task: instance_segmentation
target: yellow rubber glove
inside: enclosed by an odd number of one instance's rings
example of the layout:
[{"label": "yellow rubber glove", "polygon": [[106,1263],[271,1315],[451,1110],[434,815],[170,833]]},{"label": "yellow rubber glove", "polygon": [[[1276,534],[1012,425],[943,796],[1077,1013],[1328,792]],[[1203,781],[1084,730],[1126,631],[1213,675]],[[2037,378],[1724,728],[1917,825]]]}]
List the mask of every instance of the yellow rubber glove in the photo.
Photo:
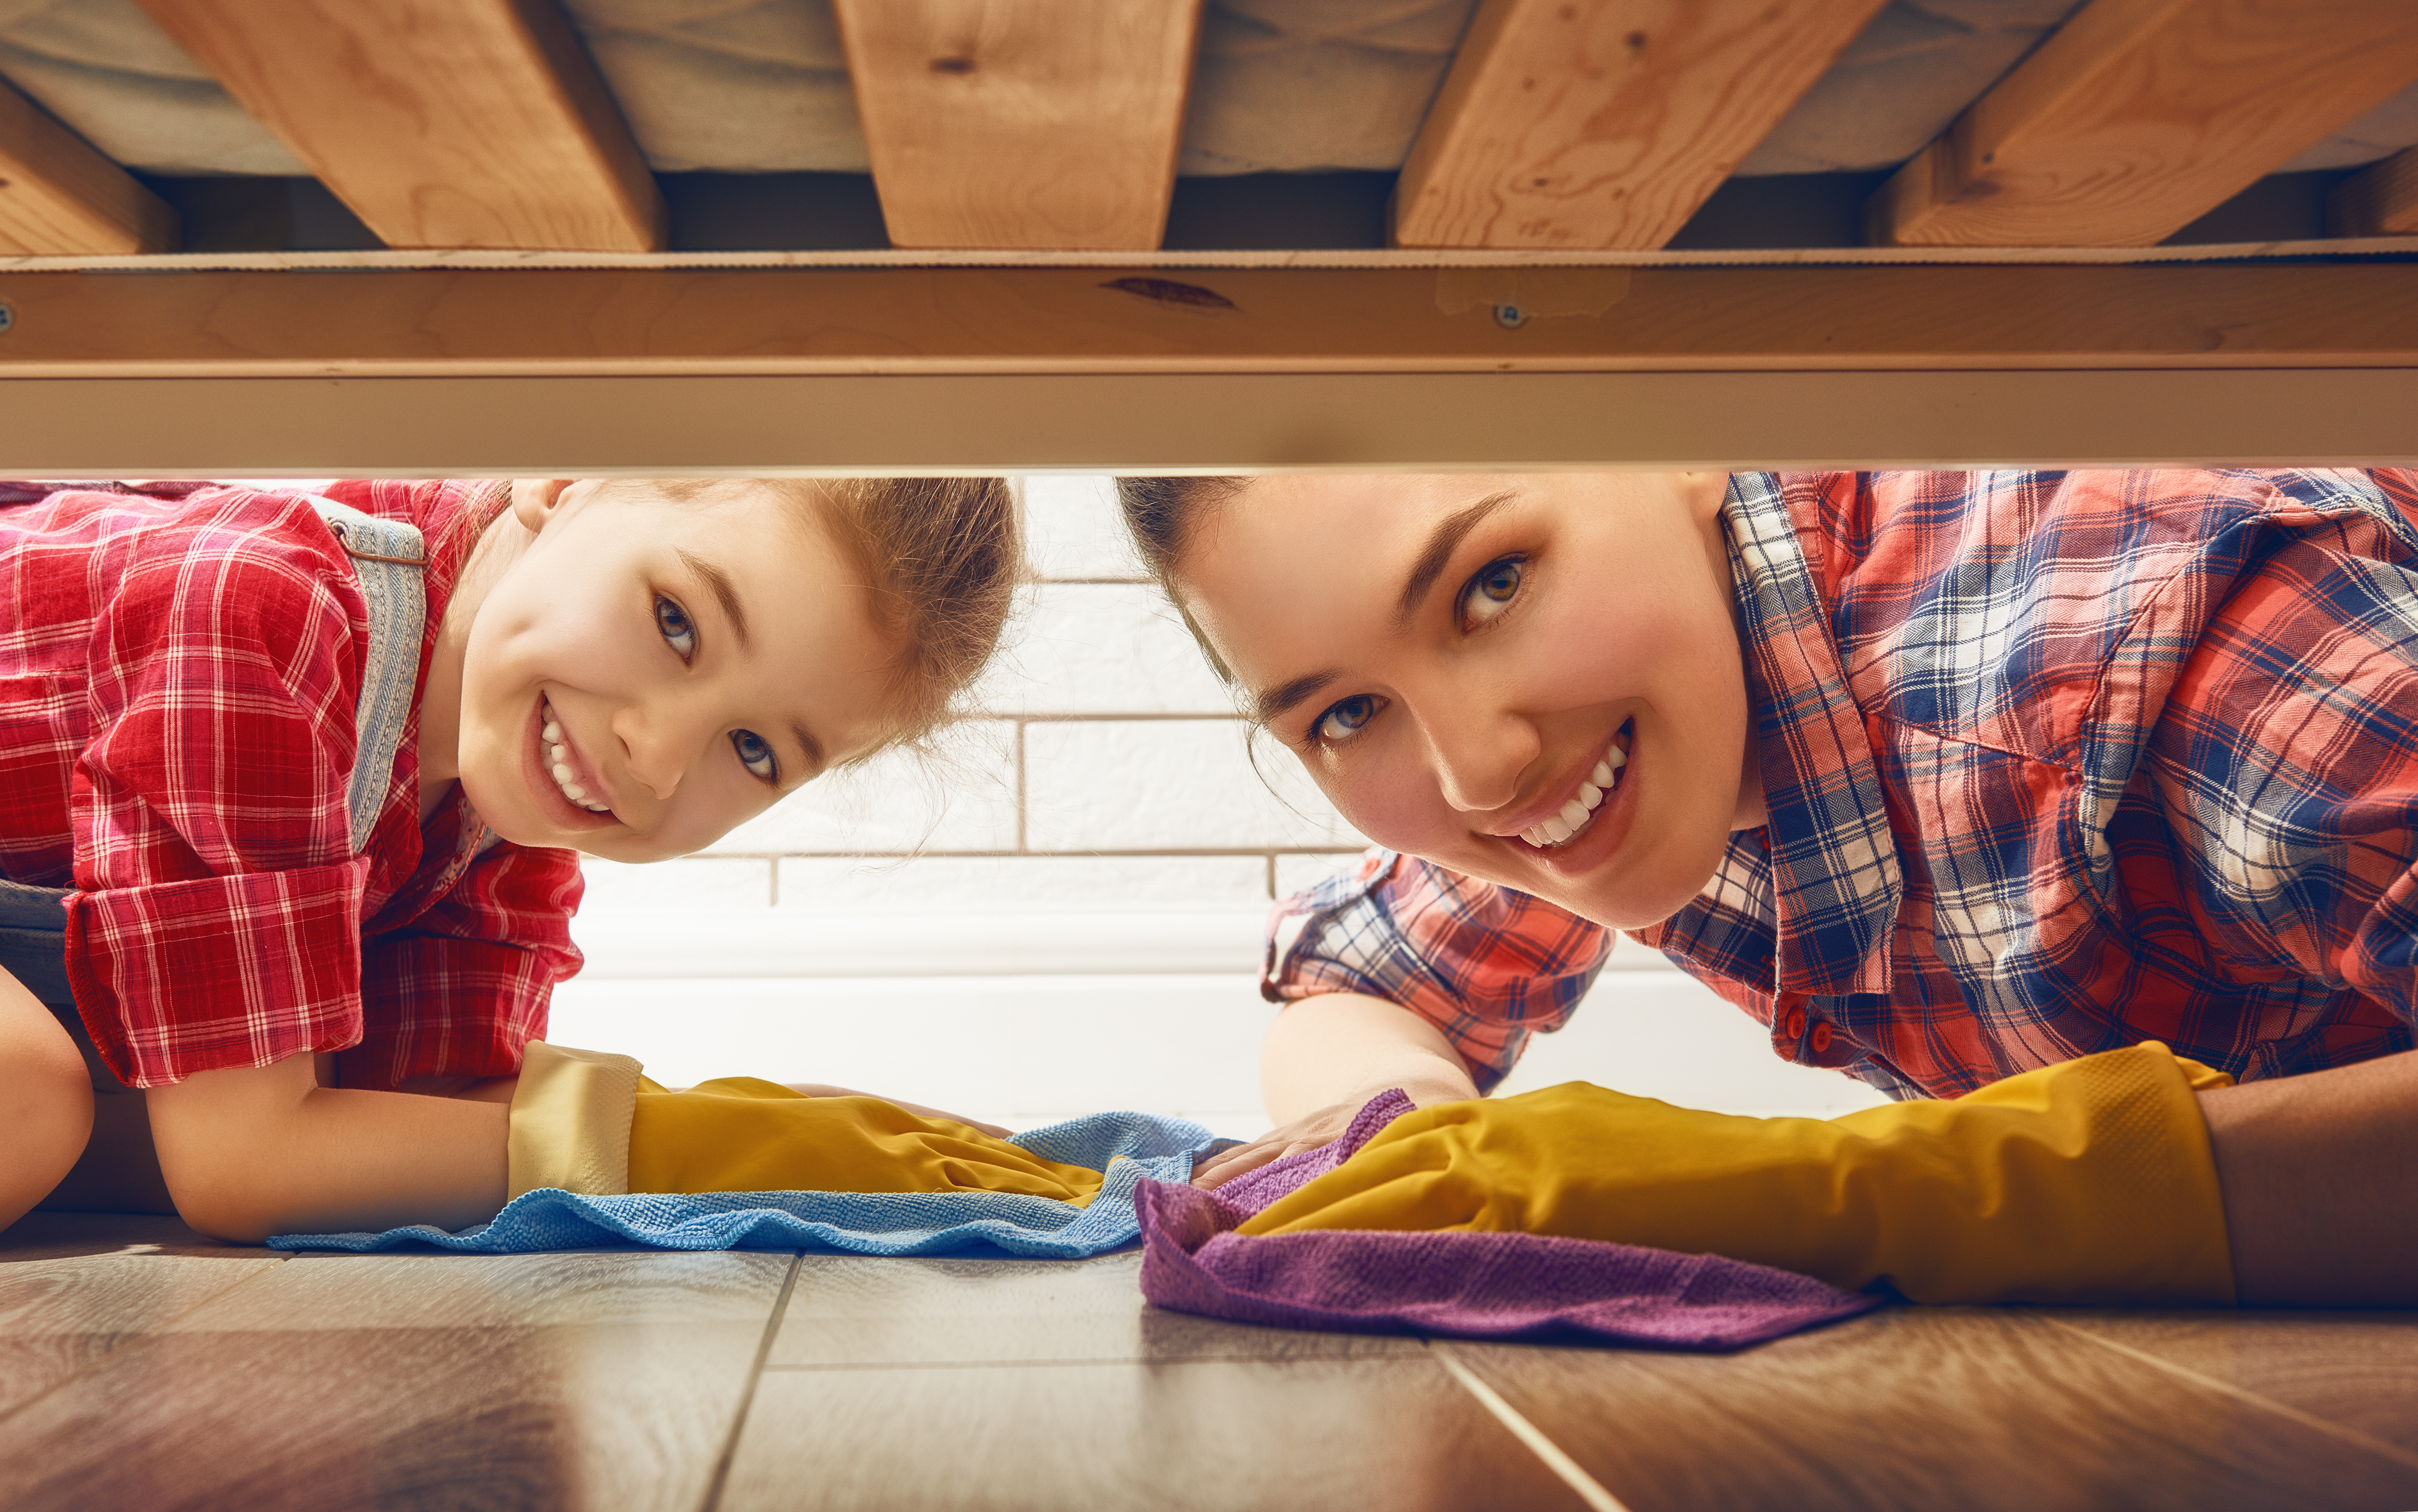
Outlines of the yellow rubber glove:
[{"label": "yellow rubber glove", "polygon": [[954,1121],[918,1116],[873,1096],[809,1097],[786,1087],[750,1077],[719,1078],[682,1092],[669,1092],[641,1077],[629,1131],[628,1190],[663,1193],[792,1190],[878,1192],[975,1191],[1018,1193],[1085,1205],[1099,1192],[1102,1172],[1043,1160],[1021,1148]]},{"label": "yellow rubber glove", "polygon": [[1955,1100],[1905,1102],[1827,1120],[1744,1118],[1700,1112],[1575,1082],[1513,1098],[1439,1105],[1400,1117],[1337,1169],[1309,1183],[1242,1225],[1245,1235],[1324,1229],[1513,1229],[1726,1256],[1800,1272],[1852,1290],[1886,1279],[1915,1302],[2234,1303],[2234,1286],[2221,1199],[2196,1090],[2230,1080],[2150,1042],[2013,1077]]},{"label": "yellow rubber glove", "polygon": [[527,1045],[509,1120],[508,1196],[556,1187],[586,1195],[794,1190],[880,1192],[1015,1192],[1087,1205],[1104,1184],[1101,1171],[1043,1160],[1013,1144],[946,1118],[922,1117],[872,1096],[814,1097],[755,1077],[726,1078],[675,1093],[646,1078],[633,1058],[532,1042]]}]

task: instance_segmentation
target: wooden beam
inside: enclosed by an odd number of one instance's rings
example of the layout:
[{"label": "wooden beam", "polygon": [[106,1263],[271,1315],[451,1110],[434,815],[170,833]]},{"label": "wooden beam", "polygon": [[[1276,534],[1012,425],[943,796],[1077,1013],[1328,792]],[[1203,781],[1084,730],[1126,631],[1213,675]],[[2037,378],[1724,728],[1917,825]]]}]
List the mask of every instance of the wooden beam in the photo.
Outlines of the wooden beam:
[{"label": "wooden beam", "polygon": [[2410,465],[2418,461],[2418,369],[2288,371],[1245,374],[0,379],[0,474],[15,477],[809,475],[1098,469],[1229,473],[1312,469],[1508,471],[1577,468],[1874,467]]},{"label": "wooden beam", "polygon": [[665,210],[656,186],[602,80],[553,0],[138,0],[144,9],[284,143],[383,240],[395,247],[646,252],[664,246]]},{"label": "wooden beam", "polygon": [[1065,0],[1046,7],[1024,0],[834,0],[888,237],[899,247],[1098,250],[1155,248],[1162,237],[1173,180],[1201,0]]},{"label": "wooden beam", "polygon": [[2326,202],[2328,231],[2336,237],[2377,237],[2418,234],[2418,148],[2410,148],[2370,166],[2335,188]]},{"label": "wooden beam", "polygon": [[1118,268],[442,269],[329,276],[289,272],[0,272],[0,300],[14,308],[13,328],[0,337],[0,376],[447,374],[1782,371],[2418,366],[2418,264],[2384,263],[1548,269],[1549,278],[1459,268],[1174,270],[1147,276]]},{"label": "wooden beam", "polygon": [[178,245],[179,229],[176,212],[129,175],[7,84],[0,82],[0,252],[56,255],[102,255],[171,252]]},{"label": "wooden beam", "polygon": [[1392,237],[1399,246],[1651,250],[1664,245],[1881,8],[1875,0],[1484,0],[1406,161],[1397,191]]},{"label": "wooden beam", "polygon": [[1867,206],[1868,238],[1878,245],[2043,246],[2140,246],[2156,244],[2418,77],[2418,7],[2408,0],[2334,0],[2320,6],[2284,0],[2089,0],[2030,55],[1880,189]]}]

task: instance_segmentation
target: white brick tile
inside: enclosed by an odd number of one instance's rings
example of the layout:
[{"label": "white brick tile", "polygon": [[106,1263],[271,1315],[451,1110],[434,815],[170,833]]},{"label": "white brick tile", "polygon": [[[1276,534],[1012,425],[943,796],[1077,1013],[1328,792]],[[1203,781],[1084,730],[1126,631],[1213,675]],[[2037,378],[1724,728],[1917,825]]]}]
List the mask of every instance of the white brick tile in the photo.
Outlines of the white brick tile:
[{"label": "white brick tile", "polygon": [[1360,863],[1365,852],[1356,849],[1315,854],[1278,856],[1275,858],[1275,898],[1287,897],[1334,875],[1354,870]]},{"label": "white brick tile", "polygon": [[1115,502],[1112,478],[1103,475],[1029,475],[1022,479],[1030,558],[1036,573],[1043,578],[1111,579],[1143,580],[1147,575],[1125,532]]},{"label": "white brick tile", "polygon": [[1227,719],[1034,724],[1026,727],[1027,844],[1035,851],[1344,847],[1360,843],[1287,752],[1263,745],[1257,772],[1247,758],[1243,722]]},{"label": "white brick tile", "polygon": [[779,861],[779,902],[782,909],[874,908],[886,909],[1150,908],[1225,908],[1258,904],[1265,896],[1265,863],[1263,857],[957,857],[926,855],[897,862],[790,857]]},{"label": "white brick tile", "polygon": [[838,853],[1014,849],[1017,841],[1015,729],[1010,721],[973,720],[950,729],[941,739],[940,759],[929,764],[904,753],[886,753],[862,765],[819,778],[707,848],[710,853]]},{"label": "white brick tile", "polygon": [[1026,610],[1012,626],[1006,647],[968,699],[970,707],[993,714],[1178,713],[1223,716],[1234,712],[1234,699],[1214,673],[1172,606],[1154,584],[1043,584],[1028,590]]},{"label": "white brick tile", "polygon": [[580,863],[586,885],[580,909],[582,918],[603,913],[768,908],[773,901],[772,861],[733,857],[686,857],[648,864],[633,864],[583,855]]}]

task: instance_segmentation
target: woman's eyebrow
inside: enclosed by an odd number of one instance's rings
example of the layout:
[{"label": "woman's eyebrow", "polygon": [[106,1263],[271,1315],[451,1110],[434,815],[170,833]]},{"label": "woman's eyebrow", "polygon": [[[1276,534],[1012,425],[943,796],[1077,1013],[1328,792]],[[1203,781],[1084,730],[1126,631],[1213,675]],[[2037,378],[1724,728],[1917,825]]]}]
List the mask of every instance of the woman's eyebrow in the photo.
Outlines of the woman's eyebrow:
[{"label": "woman's eyebrow", "polygon": [[718,602],[726,618],[730,623],[742,650],[751,649],[746,616],[734,585],[727,573],[712,563],[683,549],[676,549],[676,556],[692,573],[706,584]]},{"label": "woman's eyebrow", "polygon": [[826,764],[824,749],[803,722],[793,720],[790,726],[790,733],[807,756],[811,771],[820,772]]},{"label": "woman's eyebrow", "polygon": [[1331,668],[1294,679],[1250,698],[1247,717],[1255,725],[1267,725],[1341,676],[1339,669]]},{"label": "woman's eyebrow", "polygon": [[1398,604],[1397,623],[1408,624],[1462,541],[1485,518],[1518,496],[1518,489],[1493,494],[1443,519],[1431,532],[1425,548],[1407,575]]}]

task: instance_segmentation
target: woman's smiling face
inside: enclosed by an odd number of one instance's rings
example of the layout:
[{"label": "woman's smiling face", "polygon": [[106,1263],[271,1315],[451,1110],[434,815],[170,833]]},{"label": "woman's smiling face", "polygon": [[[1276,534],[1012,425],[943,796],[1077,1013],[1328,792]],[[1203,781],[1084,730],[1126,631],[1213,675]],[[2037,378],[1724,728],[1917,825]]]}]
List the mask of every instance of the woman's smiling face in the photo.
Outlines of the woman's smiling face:
[{"label": "woman's smiling face", "polygon": [[1641,927],[1675,914],[1710,878],[1732,830],[1762,823],[1760,790],[1749,760],[1747,696],[1719,508],[1727,481],[1720,474],[1307,477],[1260,478],[1205,512],[1175,572],[1177,592],[1267,729],[1295,752],[1343,816],[1378,843],[1544,898],[1608,926]]}]

